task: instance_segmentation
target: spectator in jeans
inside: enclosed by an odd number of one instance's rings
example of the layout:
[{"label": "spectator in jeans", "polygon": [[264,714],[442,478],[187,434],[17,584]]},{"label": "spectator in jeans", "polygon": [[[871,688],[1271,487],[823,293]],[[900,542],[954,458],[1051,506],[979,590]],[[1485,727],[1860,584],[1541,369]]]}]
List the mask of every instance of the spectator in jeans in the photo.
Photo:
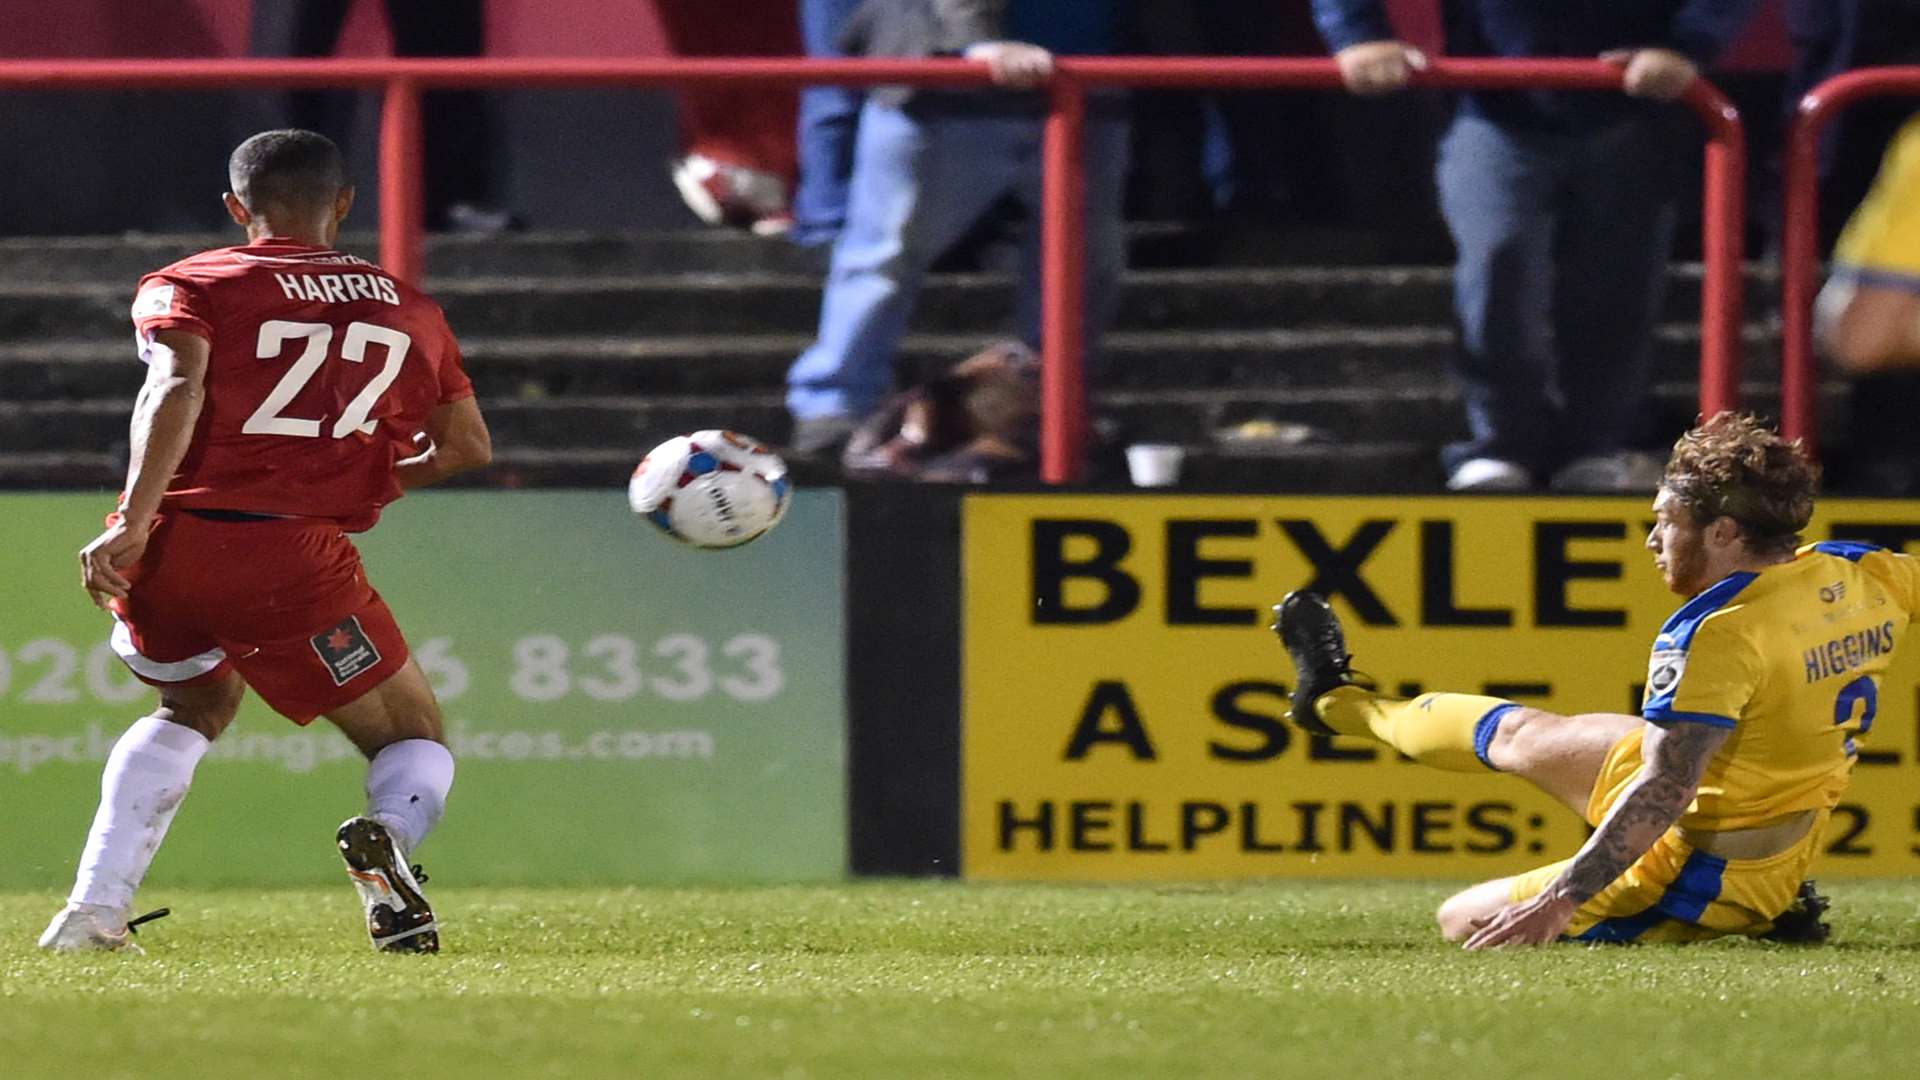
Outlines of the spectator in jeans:
[{"label": "spectator in jeans", "polygon": [[[1003,197],[1011,193],[1029,210],[1018,305],[1020,333],[1029,344],[1037,344],[1039,305],[1039,211],[1044,101],[1035,93],[911,91],[887,87],[869,93],[859,120],[846,224],[833,248],[816,341],[794,364],[788,376],[788,405],[796,423],[790,445],[802,452],[824,451],[843,443],[859,421],[879,406],[892,387],[891,365],[929,266]],[[985,63],[996,85],[1013,90],[1036,89],[1051,75],[1054,54],[1110,52],[1117,33],[1116,0],[869,0],[854,14],[847,41],[856,55],[910,57],[956,54]],[[1127,156],[1127,128],[1120,101],[1105,99],[1091,103],[1086,130],[1087,341],[1096,341],[1112,308],[1124,255],[1119,206]]]},{"label": "spectator in jeans", "polygon": [[[1747,22],[1759,0],[1622,0],[1574,5],[1522,0],[1445,0],[1447,52],[1464,56],[1545,57],[1600,56],[1621,66],[1628,96],[1544,91],[1463,94],[1442,142],[1436,171],[1442,211],[1457,247],[1455,305],[1460,337],[1456,363],[1467,407],[1470,440],[1445,450],[1449,489],[1463,491],[1525,491],[1547,477],[1554,491],[1651,492],[1660,480],[1659,461],[1634,451],[1650,382],[1654,326],[1663,297],[1674,218],[1673,148],[1663,103],[1677,98]],[[1401,88],[1426,58],[1393,35],[1380,0],[1313,0],[1315,17],[1351,91],[1378,95]]]},{"label": "spectator in jeans", "polygon": [[[797,244],[811,248],[831,244],[838,236],[845,222],[857,124],[864,96],[862,88],[845,86],[814,86],[801,90],[797,134],[799,174],[792,205],[794,221],[790,239]],[[807,56],[830,59],[846,57],[839,40],[860,0],[799,0],[799,20]]]}]

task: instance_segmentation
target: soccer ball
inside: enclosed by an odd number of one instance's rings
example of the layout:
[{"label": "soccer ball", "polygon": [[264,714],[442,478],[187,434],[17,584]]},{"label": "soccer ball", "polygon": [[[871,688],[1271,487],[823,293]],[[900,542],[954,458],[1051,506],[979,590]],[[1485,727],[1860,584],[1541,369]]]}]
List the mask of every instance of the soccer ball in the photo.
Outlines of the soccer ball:
[{"label": "soccer ball", "polygon": [[707,430],[669,439],[650,451],[634,471],[628,489],[630,507],[672,538],[700,548],[726,548],[744,545],[769,531],[781,520],[791,503],[792,488],[784,462],[759,441],[730,431]]}]

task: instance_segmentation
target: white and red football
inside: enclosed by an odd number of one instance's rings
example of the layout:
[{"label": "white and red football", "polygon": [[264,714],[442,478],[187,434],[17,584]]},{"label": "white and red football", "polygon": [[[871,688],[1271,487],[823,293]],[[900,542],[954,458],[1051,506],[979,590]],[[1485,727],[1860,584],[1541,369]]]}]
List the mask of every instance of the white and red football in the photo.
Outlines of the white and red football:
[{"label": "white and red football", "polygon": [[631,508],[669,536],[698,548],[734,548],[760,537],[777,525],[792,502],[792,486],[783,460],[757,440],[730,431],[707,430],[668,439],[649,452],[634,471],[627,490]]}]

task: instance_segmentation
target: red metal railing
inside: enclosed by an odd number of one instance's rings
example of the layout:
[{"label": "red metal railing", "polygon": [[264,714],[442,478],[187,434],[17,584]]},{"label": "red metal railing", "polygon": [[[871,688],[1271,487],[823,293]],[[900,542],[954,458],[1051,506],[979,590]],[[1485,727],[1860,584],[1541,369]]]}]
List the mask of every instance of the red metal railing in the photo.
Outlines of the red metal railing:
[{"label": "red metal railing", "polygon": [[1788,438],[1799,438],[1818,453],[1818,371],[1813,338],[1813,312],[1820,265],[1819,148],[1825,128],[1837,115],[1856,102],[1873,97],[1920,95],[1920,66],[1859,69],[1825,81],[1803,96],[1788,140],[1783,168],[1782,303],[1783,326],[1781,388],[1782,431]]},{"label": "red metal railing", "polygon": [[[401,278],[417,280],[423,270],[419,93],[430,88],[515,89],[573,87],[676,88],[710,84],[988,86],[983,67],[959,60],[880,60],[824,61],[796,59],[610,60],[529,59],[257,60],[0,61],[0,89],[96,89],[360,88],[384,90],[380,159],[382,264]],[[1085,457],[1086,420],[1083,234],[1085,167],[1081,157],[1087,92],[1104,87],[1139,86],[1206,88],[1339,88],[1338,71],[1330,59],[1219,59],[1074,58],[1061,61],[1051,85],[1051,111],[1046,125],[1044,206],[1042,479],[1053,485],[1078,479]],[[1699,80],[1685,96],[1707,130],[1702,239],[1706,266],[1702,296],[1701,411],[1708,414],[1738,405],[1745,141],[1738,113],[1722,92]],[[1415,78],[1417,86],[1440,89],[1535,89],[1620,90],[1621,69],[1595,60],[1445,60]]]}]

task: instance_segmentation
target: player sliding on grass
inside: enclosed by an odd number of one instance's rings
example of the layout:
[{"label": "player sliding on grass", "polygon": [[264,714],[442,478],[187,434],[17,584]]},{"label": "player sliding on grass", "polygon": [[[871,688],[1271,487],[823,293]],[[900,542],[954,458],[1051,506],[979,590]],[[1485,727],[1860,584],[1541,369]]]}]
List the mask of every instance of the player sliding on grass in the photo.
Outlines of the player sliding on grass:
[{"label": "player sliding on grass", "polygon": [[491,443],[452,333],[436,303],[371,264],[331,249],[354,197],[337,148],[320,134],[291,130],[255,134],[230,156],[228,210],[250,242],[194,256],[143,278],[131,311],[148,376],[134,407],[126,489],[104,532],[80,552],[83,586],[115,619],[111,644],[137,677],[159,688],[159,706],[118,740],[105,765],[101,799],[67,904],[39,941],[54,950],[111,949],[129,945],[129,907],[203,756],[233,718],[247,686],[298,725],[326,715],[370,759],[366,814],[343,823],[336,837],[377,948],[436,952],[437,924],[407,857],[439,821],[454,776],[437,703],[383,599],[371,588],[347,532],[365,531],[400,493],[488,463]]},{"label": "player sliding on grass", "polygon": [[1501,771],[1525,778],[1581,814],[1598,829],[1574,857],[1521,875],[1478,884],[1448,899],[1437,914],[1443,935],[1473,948],[1559,940],[1684,942],[1729,935],[1813,938],[1823,935],[1817,895],[1800,887],[1858,752],[1854,738],[1872,727],[1881,676],[1920,601],[1920,561],[1865,544],[1797,544],[1812,512],[1818,471],[1798,449],[1750,419],[1723,413],[1680,438],[1666,467],[1646,545],[1670,590],[1689,599],[1669,618],[1654,641],[1642,715],[1561,715],[1488,697],[1437,692],[1402,701],[1355,685],[1341,627],[1324,599],[1296,591],[1279,604],[1275,628],[1299,672],[1290,716],[1308,731],[1372,737],[1425,764],[1454,771]]}]

